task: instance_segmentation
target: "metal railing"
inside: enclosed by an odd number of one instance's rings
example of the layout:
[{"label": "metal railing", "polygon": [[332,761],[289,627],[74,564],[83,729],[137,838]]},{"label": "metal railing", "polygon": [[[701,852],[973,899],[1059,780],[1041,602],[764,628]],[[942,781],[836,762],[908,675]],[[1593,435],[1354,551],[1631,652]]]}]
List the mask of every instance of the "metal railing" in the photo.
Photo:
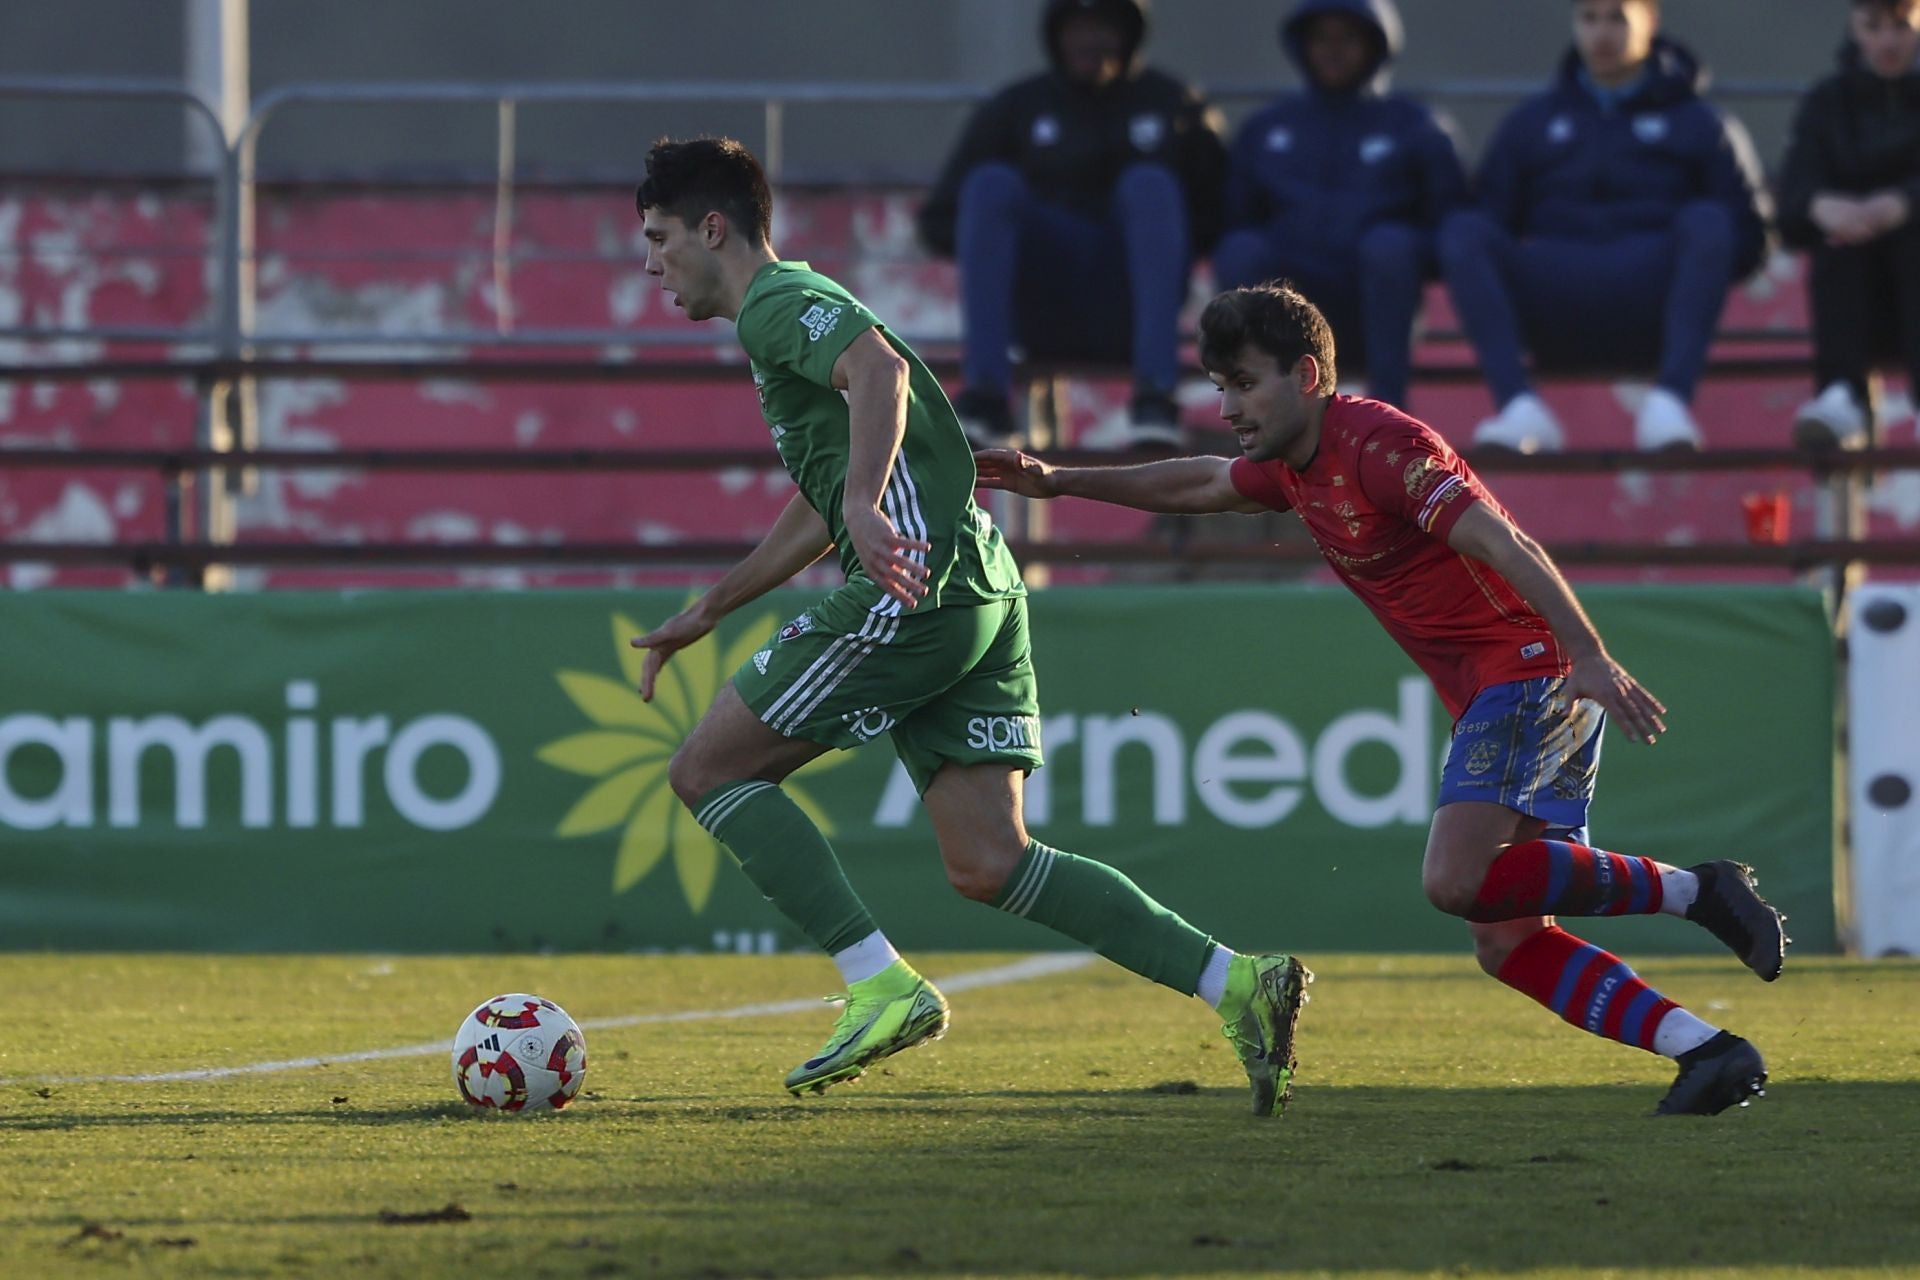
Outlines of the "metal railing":
[{"label": "metal railing", "polygon": [[[159,473],[167,490],[165,540],[139,543],[0,542],[0,563],[116,564],[140,573],[168,571],[173,582],[200,584],[211,569],[240,565],[365,567],[506,565],[711,566],[735,563],[753,549],[750,542],[700,541],[661,545],[573,541],[548,544],[381,542],[348,545],[220,541],[188,527],[191,490],[244,470],[341,470],[438,473],[779,471],[778,459],[764,450],[442,449],[247,450],[106,448],[85,450],[0,448],[0,471],[39,469],[147,470]],[[1725,449],[1695,455],[1590,449],[1543,456],[1479,450],[1466,455],[1478,471],[1528,474],[1610,474],[1629,469],[1658,472],[1791,470],[1811,473],[1820,480],[1886,470],[1920,469],[1920,446],[1863,450]],[[1744,567],[1804,572],[1863,564],[1920,565],[1920,540],[1822,536],[1777,544],[1736,542],[1673,545],[1565,540],[1549,547],[1562,566]],[[1156,543],[1048,540],[1016,543],[1018,557],[1032,565],[1119,565],[1166,560],[1169,548]],[[1177,548],[1182,564],[1306,564],[1319,562],[1320,551],[1309,543],[1188,543]],[[1111,453],[1057,449],[1046,456],[1069,466],[1112,463]]]},{"label": "metal railing", "polygon": [[212,324],[202,328],[20,325],[0,326],[0,336],[38,341],[85,340],[135,342],[202,343],[226,350],[231,302],[237,295],[237,185],[233,149],[217,110],[196,92],[177,81],[136,78],[0,76],[0,98],[177,103],[187,109],[189,116],[204,120],[218,143],[223,162],[213,177],[215,236],[209,251],[218,281],[218,300]]},{"label": "metal railing", "polygon": [[[510,241],[516,177],[517,115],[520,105],[679,105],[756,106],[763,112],[762,160],[776,183],[784,174],[788,109],[825,106],[966,106],[983,99],[995,86],[945,83],[686,82],[556,84],[536,82],[294,83],[260,94],[238,134],[228,137],[213,106],[181,83],[155,80],[72,77],[0,77],[0,97],[176,101],[207,122],[221,144],[222,164],[213,178],[218,289],[212,325],[204,329],[5,327],[0,336],[45,340],[78,337],[131,342],[208,342],[225,359],[243,358],[258,346],[299,345],[312,349],[399,341],[420,345],[458,347],[635,344],[641,336],[628,329],[520,329],[511,324],[511,291],[500,291],[503,323],[488,329],[397,334],[375,331],[275,332],[256,329],[259,254],[256,215],[259,139],[271,119],[290,104],[490,105],[495,111],[495,219],[491,259],[500,282],[511,269]],[[1538,80],[1476,79],[1438,82],[1408,90],[1438,102],[1504,101],[1539,90]],[[1717,97],[1775,99],[1800,93],[1803,84],[1757,79],[1721,82],[1713,88]],[[1275,82],[1236,82],[1211,87],[1217,101],[1267,99],[1282,88]],[[645,346],[710,345],[705,335],[645,335]],[[600,261],[627,262],[629,258],[605,256]],[[910,342],[930,335],[906,335]]]},{"label": "metal railing", "polygon": [[[771,176],[783,175],[789,108],[830,105],[965,106],[982,98],[988,87],[950,84],[674,83],[294,84],[261,95],[238,134],[228,138],[213,107],[182,85],[163,81],[0,77],[0,96],[180,102],[216,131],[223,160],[212,180],[216,294],[211,323],[181,328],[14,326],[0,330],[3,337],[171,343],[177,354],[165,359],[19,364],[0,372],[9,379],[189,378],[196,388],[200,416],[193,450],[0,451],[0,467],[131,467],[157,471],[167,482],[167,541],[152,545],[0,544],[0,561],[123,562],[172,568],[190,581],[221,564],[323,561],[461,563],[713,563],[744,550],[730,543],[665,548],[593,544],[453,547],[394,544],[340,548],[236,543],[231,493],[261,468],[490,470],[705,469],[718,465],[769,468],[773,459],[721,451],[344,451],[322,455],[258,448],[253,388],[257,379],[299,377],[581,381],[737,379],[738,364],[678,357],[716,344],[712,334],[604,328],[522,328],[513,323],[511,282],[518,116],[522,104],[753,104],[763,110],[762,154]],[[496,129],[494,218],[490,249],[498,307],[495,327],[454,332],[263,331],[258,328],[258,147],[268,122],[289,105],[383,103],[493,105]],[[1568,564],[1746,564],[1796,568],[1854,561],[1915,563],[1914,544],[1859,540],[1856,503],[1850,517],[1823,521],[1822,537],[1783,547],[1584,544],[1556,548]],[[1813,456],[1773,450],[1736,450],[1673,458],[1595,451],[1538,458],[1477,459],[1488,470],[1574,472],[1791,468],[1850,483],[1872,469],[1920,466],[1913,449]],[[1412,89],[1439,102],[1500,101],[1538,90],[1537,81],[1475,79]],[[1097,559],[1110,563],[1166,553],[1160,548],[1052,543],[1022,549],[1036,563]],[[1303,559],[1312,549],[1194,545],[1181,552],[1193,560]],[[1775,98],[1798,94],[1804,86],[1778,81],[1739,81],[1716,86],[1719,97]],[[366,359],[343,349],[392,344],[449,349],[445,358]],[[1777,372],[1779,354],[1727,353],[1714,358],[1720,372]],[[1479,380],[1470,364],[1425,362],[1415,372],[1429,382]],[[1265,83],[1214,86],[1215,100],[1269,98],[1280,86]],[[555,348],[611,346],[631,352],[621,360],[534,355]],[[930,338],[935,369],[952,369],[952,336]],[[632,263],[638,256],[591,255],[593,261]]]}]

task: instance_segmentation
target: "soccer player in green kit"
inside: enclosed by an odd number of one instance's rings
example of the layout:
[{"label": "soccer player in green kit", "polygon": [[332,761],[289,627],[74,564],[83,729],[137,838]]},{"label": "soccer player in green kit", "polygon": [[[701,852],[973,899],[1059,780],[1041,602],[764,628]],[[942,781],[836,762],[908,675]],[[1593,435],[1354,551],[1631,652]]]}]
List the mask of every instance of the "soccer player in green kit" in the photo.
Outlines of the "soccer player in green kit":
[{"label": "soccer player in green kit", "polygon": [[738,608],[836,550],[848,581],[788,624],[727,683],[671,761],[669,782],[703,827],[728,846],[759,891],[837,963],[849,992],[826,1044],[785,1078],[795,1095],[855,1078],[876,1061],[945,1032],[947,1000],[900,957],[848,882],[829,843],[778,784],[810,759],[888,733],[929,814],[950,882],[965,896],[1048,926],[1142,976],[1209,1001],[1250,1078],[1254,1113],[1269,1114],[1286,1102],[1294,1066],[1293,1031],[1311,974],[1291,955],[1237,955],[1156,902],[1118,870],[1032,840],[1021,817],[1024,774],[1041,765],[1040,718],[1022,578],[998,531],[973,499],[976,477],[970,449],[945,394],[921,360],[842,287],[801,263],[779,261],[769,245],[771,194],[758,161],[733,139],[657,143],[636,196],[648,245],[647,270],[692,320],[734,320],[776,448],[799,489],[755,550],[692,605],[632,644],[646,650],[640,693],[650,700],[660,667]]}]

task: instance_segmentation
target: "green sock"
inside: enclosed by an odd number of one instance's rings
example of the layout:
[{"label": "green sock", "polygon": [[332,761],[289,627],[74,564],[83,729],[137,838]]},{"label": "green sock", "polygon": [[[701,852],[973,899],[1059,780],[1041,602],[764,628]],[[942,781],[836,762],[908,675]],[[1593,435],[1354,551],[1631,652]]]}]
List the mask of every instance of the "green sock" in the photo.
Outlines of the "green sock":
[{"label": "green sock", "polygon": [[751,881],[775,907],[827,953],[834,954],[873,934],[878,926],[845,877],[833,849],[810,819],[777,785],[763,780],[749,779],[720,785],[691,806],[697,822],[732,851]]},{"label": "green sock", "polygon": [[1185,994],[1193,994],[1206,961],[1214,946],[1213,941],[1142,891],[1128,876],[1110,866],[1051,848],[1033,840],[992,906],[1044,925],[1087,946],[1133,972]]}]

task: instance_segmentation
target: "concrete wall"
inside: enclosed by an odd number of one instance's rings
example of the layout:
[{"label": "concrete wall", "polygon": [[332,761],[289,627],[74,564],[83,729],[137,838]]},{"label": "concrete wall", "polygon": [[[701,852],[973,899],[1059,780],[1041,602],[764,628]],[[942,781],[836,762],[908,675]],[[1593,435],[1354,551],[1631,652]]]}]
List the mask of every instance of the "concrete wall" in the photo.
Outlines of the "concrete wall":
[{"label": "concrete wall", "polygon": [[[252,0],[253,94],[301,80],[771,80],[948,81],[992,85],[1038,66],[1037,0],[707,0],[697,5],[656,0],[570,0],[564,5],[499,0]],[[490,172],[495,119],[489,108],[314,108],[286,110],[263,136],[263,165],[302,171]],[[0,6],[0,74],[182,75],[185,0],[39,0]],[[1543,76],[1565,46],[1569,6],[1562,0],[1401,0],[1410,39],[1399,80],[1409,86],[1466,78]],[[1843,5],[1805,0],[1667,0],[1666,29],[1697,47],[1722,79],[1804,82],[1826,71],[1840,34]],[[527,169],[554,174],[630,175],[649,140],[659,134],[723,130],[760,144],[762,112],[756,108],[525,108],[521,116],[520,155]],[[180,163],[178,111],[162,108],[58,109],[0,101],[0,166],[160,169]],[[788,171],[926,176],[943,154],[961,115],[948,109],[791,109],[788,114]],[[1150,56],[1170,71],[1211,84],[1290,83],[1272,35],[1282,6],[1255,0],[1157,0]],[[1777,160],[1790,103],[1729,99],[1724,102],[1748,121],[1770,165]],[[1488,136],[1497,107],[1456,108],[1470,147]],[[1252,105],[1243,99],[1227,103],[1231,117]]]}]

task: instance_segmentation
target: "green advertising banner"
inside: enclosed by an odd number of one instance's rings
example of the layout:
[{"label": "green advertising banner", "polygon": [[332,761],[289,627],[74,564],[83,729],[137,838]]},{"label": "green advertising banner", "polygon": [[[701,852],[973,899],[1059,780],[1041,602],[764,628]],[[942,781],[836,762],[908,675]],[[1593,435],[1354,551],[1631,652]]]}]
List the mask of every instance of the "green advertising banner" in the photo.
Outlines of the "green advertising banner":
[{"label": "green advertising banner", "polygon": [[[639,656],[625,641],[681,606],[679,592],[200,595],[57,593],[0,598],[0,947],[199,950],[780,950],[803,944],[670,794],[666,761],[721,684],[814,595],[790,591],[755,603],[673,663],[652,705],[635,695]],[[1463,947],[1464,927],[1424,902],[1418,868],[1449,723],[1423,679],[1356,602],[1339,589],[1245,585],[1045,591],[1031,601],[1049,766],[1029,780],[1028,821],[1047,843],[1114,863],[1194,922],[1237,948],[1431,950]],[[1794,589],[1591,589],[1584,595],[1613,652],[1670,706],[1670,736],[1651,749],[1608,734],[1592,831],[1601,846],[1681,864],[1727,855],[1754,863],[1804,949],[1832,950],[1833,654],[1819,595]],[[830,834],[852,877],[896,941],[915,948],[1043,948],[1061,941],[1037,927],[962,899],[946,886],[927,821],[885,742],[826,757],[790,779],[789,790]],[[1692,950],[1717,944],[1671,919],[1595,922],[1595,938],[1643,950]]]}]

